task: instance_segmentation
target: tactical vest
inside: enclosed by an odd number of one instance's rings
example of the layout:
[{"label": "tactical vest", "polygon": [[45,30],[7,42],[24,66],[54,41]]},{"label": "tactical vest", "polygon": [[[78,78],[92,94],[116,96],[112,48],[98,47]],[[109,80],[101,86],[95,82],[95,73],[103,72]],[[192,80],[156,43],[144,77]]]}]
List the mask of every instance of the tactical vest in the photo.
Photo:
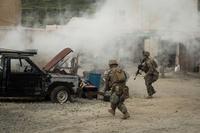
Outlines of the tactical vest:
[{"label": "tactical vest", "polygon": [[121,83],[125,82],[127,78],[125,73],[121,68],[117,67],[118,68],[113,68],[110,72],[110,79],[111,77],[110,81],[113,83],[111,84],[117,83]]}]

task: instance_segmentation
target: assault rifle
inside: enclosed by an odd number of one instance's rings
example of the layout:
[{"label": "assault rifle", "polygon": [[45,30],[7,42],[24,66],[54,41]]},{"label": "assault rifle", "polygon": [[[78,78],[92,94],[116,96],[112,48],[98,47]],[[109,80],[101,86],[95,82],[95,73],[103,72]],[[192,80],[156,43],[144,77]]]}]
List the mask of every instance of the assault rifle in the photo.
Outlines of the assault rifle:
[{"label": "assault rifle", "polygon": [[141,76],[141,74],[140,70],[142,69],[138,69],[136,72],[134,79],[135,81],[137,77],[140,73]]},{"label": "assault rifle", "polygon": [[140,64],[138,65],[138,69],[135,74],[134,80],[136,80],[137,76],[140,74],[141,76],[142,66],[143,68],[144,59],[142,60],[140,60]]}]

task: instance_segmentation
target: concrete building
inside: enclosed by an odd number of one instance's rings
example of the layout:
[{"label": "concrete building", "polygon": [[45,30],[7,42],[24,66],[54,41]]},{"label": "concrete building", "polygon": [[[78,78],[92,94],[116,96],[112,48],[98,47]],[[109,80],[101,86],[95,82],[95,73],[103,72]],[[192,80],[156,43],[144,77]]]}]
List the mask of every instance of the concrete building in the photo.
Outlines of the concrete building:
[{"label": "concrete building", "polygon": [[16,26],[20,24],[21,20],[21,0],[0,0],[0,26]]}]

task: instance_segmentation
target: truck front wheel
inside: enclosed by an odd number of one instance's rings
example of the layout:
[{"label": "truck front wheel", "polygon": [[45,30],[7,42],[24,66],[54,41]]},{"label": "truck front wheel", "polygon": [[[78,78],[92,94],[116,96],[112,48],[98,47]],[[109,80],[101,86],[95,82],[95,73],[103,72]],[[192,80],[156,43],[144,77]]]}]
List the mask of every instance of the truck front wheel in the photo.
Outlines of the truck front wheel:
[{"label": "truck front wheel", "polygon": [[67,87],[61,86],[57,86],[59,87],[55,87],[52,91],[50,95],[51,101],[55,103],[62,103],[60,104],[64,103],[70,99],[70,92],[65,88]]}]

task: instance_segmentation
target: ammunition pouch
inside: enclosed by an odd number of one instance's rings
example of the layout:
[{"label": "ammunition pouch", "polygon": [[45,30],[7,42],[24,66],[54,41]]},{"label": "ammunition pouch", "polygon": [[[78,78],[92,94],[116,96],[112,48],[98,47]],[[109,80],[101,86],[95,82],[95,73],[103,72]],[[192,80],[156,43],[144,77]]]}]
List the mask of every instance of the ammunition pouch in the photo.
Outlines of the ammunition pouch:
[{"label": "ammunition pouch", "polygon": [[119,102],[124,102],[126,98],[123,94],[121,97],[120,95]]},{"label": "ammunition pouch", "polygon": [[123,93],[123,86],[119,85],[114,85],[116,86],[113,86],[111,91],[114,93],[114,91],[116,95],[121,96]]},{"label": "ammunition pouch", "polygon": [[125,99],[129,98],[129,87],[127,86],[126,85],[123,89],[123,96]]}]

